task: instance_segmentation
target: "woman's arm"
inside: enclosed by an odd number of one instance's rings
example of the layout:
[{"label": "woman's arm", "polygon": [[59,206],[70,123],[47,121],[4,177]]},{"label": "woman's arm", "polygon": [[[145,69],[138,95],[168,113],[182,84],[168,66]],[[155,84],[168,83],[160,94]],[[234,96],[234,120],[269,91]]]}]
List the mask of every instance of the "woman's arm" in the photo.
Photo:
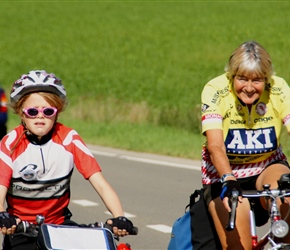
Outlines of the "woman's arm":
[{"label": "woman's arm", "polygon": [[[220,177],[221,177],[225,174],[232,174],[232,170],[227,156],[223,138],[223,131],[218,129],[214,129],[212,130],[207,130],[206,132],[207,142],[207,146],[210,156],[211,160],[217,171]],[[229,207],[228,197],[225,197],[223,200],[224,207],[230,212],[231,210],[230,205]],[[237,179],[233,176],[228,176],[225,181],[234,181]],[[242,198],[243,197],[239,196],[239,202],[242,202]],[[223,189],[228,187],[223,185]],[[224,183],[224,185],[227,185],[227,183]]]},{"label": "woman's arm", "polygon": [[[225,174],[233,173],[232,172],[232,170],[230,166],[228,158],[226,154],[226,149],[224,143],[223,135],[223,131],[219,129],[211,129],[213,130],[208,130],[206,131],[207,143],[207,148],[210,154],[211,160],[217,171],[220,177],[221,177]],[[231,179],[235,180],[235,178],[233,177],[229,177],[226,179]]]}]

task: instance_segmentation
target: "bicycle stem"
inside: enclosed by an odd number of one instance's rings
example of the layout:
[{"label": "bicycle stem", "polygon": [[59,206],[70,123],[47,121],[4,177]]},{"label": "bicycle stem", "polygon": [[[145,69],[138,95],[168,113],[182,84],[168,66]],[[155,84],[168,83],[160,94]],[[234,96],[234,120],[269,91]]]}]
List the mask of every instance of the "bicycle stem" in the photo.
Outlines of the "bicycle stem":
[{"label": "bicycle stem", "polygon": [[276,221],[281,219],[281,215],[277,207],[277,203],[276,199],[273,199],[271,209],[271,216],[272,220],[271,223],[275,222]]},{"label": "bicycle stem", "polygon": [[250,210],[250,218],[251,230],[252,242],[252,246],[256,246],[258,241],[257,231],[256,228],[255,215],[253,210]]}]

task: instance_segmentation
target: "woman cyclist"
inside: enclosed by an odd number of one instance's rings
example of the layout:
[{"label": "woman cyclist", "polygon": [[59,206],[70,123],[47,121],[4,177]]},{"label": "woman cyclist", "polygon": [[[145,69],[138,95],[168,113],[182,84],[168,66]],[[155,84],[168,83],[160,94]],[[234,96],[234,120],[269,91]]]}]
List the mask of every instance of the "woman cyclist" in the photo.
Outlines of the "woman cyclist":
[{"label": "woman cyclist", "polygon": [[[242,43],[232,54],[225,69],[225,73],[213,79],[206,84],[202,93],[202,133],[207,137],[202,153],[202,180],[205,191],[205,197],[209,211],[212,217],[223,249],[251,249],[250,219],[249,215],[250,205],[247,199],[243,199],[240,195],[236,218],[236,228],[232,231],[226,231],[226,225],[228,221],[230,208],[228,202],[232,190],[237,190],[241,196],[242,189],[252,189],[263,190],[263,184],[270,184],[272,189],[277,187],[277,181],[282,174],[290,173],[289,165],[280,145],[281,128],[284,123],[289,133],[290,129],[290,89],[284,79],[274,75],[272,63],[269,54],[260,44],[254,41]],[[268,219],[268,214],[265,199],[255,204],[257,225],[264,225]],[[289,235],[287,235],[283,242],[289,242]],[[282,218],[288,212],[282,209]]]},{"label": "woman cyclist", "polygon": [[[59,114],[65,109],[67,102],[66,91],[61,80],[54,75],[43,70],[35,70],[21,76],[13,85],[10,95],[11,107],[21,120],[21,124],[5,136],[1,141],[0,158],[0,231],[4,234],[3,249],[34,249],[36,239],[14,234],[16,227],[16,221],[23,220],[34,223],[37,214],[44,215],[46,223],[61,224],[75,224],[70,220],[71,214],[68,208],[70,197],[70,182],[74,167],[88,180],[97,192],[112,215],[113,230],[116,235],[122,236],[127,235],[132,228],[132,222],[126,219],[119,199],[116,193],[103,176],[99,165],[76,131],[57,122]],[[4,206],[6,199],[7,205],[7,211]]]}]

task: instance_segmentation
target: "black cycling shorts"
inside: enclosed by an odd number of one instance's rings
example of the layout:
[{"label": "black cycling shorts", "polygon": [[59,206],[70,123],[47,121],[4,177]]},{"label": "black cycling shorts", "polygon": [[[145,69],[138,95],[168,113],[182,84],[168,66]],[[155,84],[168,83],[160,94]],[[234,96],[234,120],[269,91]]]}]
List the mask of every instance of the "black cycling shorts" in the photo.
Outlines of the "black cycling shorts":
[{"label": "black cycling shorts", "polygon": [[[269,218],[269,215],[268,211],[263,208],[261,204],[259,199],[249,199],[250,203],[253,208],[255,215],[256,221],[256,225],[259,226],[266,224]],[[208,205],[211,201],[220,196],[222,189],[222,184],[223,183],[220,182],[216,183],[207,185],[203,185],[204,191],[204,197],[207,204]],[[255,190],[256,188],[255,184],[257,179],[259,175],[251,177],[236,180],[241,183],[240,184],[242,190]],[[279,163],[284,165],[290,168],[288,162],[286,161],[278,161],[270,164],[269,166],[273,164]]]}]

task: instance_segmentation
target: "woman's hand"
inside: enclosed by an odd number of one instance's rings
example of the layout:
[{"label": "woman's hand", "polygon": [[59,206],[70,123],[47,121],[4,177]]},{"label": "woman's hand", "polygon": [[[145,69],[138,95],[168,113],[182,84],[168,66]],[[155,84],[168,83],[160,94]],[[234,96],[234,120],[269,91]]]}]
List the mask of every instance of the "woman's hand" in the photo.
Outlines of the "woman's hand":
[{"label": "woman's hand", "polygon": [[222,193],[221,191],[220,197],[222,200],[225,207],[228,212],[231,212],[231,209],[229,205],[229,198],[231,198],[232,194],[233,189],[234,190],[238,191],[239,198],[238,196],[239,203],[240,202],[242,202],[242,190],[238,181],[234,180],[228,180],[224,182],[222,188]]}]

